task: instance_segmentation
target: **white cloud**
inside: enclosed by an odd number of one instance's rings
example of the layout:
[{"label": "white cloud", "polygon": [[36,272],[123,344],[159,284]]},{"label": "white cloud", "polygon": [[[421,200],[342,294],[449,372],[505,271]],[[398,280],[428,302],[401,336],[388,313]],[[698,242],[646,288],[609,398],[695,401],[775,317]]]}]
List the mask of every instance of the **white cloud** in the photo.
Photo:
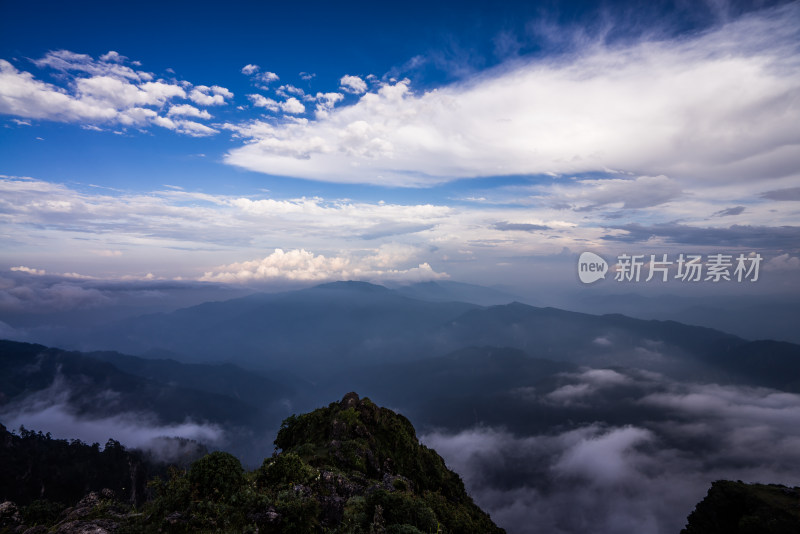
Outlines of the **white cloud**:
[{"label": "white cloud", "polygon": [[257,79],[263,83],[268,85],[269,84],[280,79],[276,73],[267,71],[257,75]]},{"label": "white cloud", "polygon": [[350,93],[355,94],[364,94],[367,90],[367,85],[365,81],[358,76],[346,75],[340,79],[340,85],[343,90]]},{"label": "white cloud", "polygon": [[124,61],[127,59],[125,56],[121,56],[118,52],[114,51],[109,51],[108,53],[101,55],[99,59],[102,61],[106,61],[115,62],[119,63]]},{"label": "white cloud", "polygon": [[41,118],[64,121],[91,120],[114,120],[118,114],[116,109],[111,104],[93,100],[82,100],[71,96],[64,90],[37,80],[30,73],[18,71],[12,64],[4,60],[0,60],[0,113],[10,114],[30,118]]},{"label": "white cloud", "polygon": [[325,118],[330,111],[334,108],[336,104],[344,99],[344,94],[333,92],[322,93],[318,92],[315,97],[317,101],[316,110],[316,116],[318,119]]},{"label": "white cloud", "polygon": [[42,68],[46,67],[66,72],[72,71],[85,72],[95,76],[111,76],[138,81],[148,81],[154,77],[149,73],[132,69],[122,64],[127,59],[112,50],[100,57],[100,61],[95,61],[90,55],[80,54],[65,50],[49,51],[42,59],[32,61],[37,67]]},{"label": "white cloud", "polygon": [[68,273],[46,277],[44,270],[30,269],[26,271],[19,269],[12,269],[12,271],[25,272],[42,278],[42,283],[23,280],[11,281],[0,286],[0,311],[15,313],[51,313],[55,311],[62,311],[95,308],[109,304],[113,301],[101,291],[95,288],[80,286],[79,282],[87,278],[76,273]]},{"label": "white cloud", "polygon": [[[284,113],[297,114],[301,114],[305,112],[305,107],[298,99],[291,97],[283,102],[278,102],[273,99],[257,94],[249,94],[248,97],[255,107],[263,107],[273,112],[283,111]],[[235,127],[230,127],[227,129],[239,129]]]},{"label": "white cloud", "polygon": [[590,210],[608,206],[616,206],[622,208],[633,209],[657,206],[676,199],[682,194],[681,186],[674,180],[662,175],[653,177],[649,176],[641,176],[631,179],[619,179],[615,178],[578,180],[571,186],[555,186],[548,191],[548,196],[554,196],[560,202],[574,203],[574,209],[583,210]]},{"label": "white cloud", "polygon": [[118,257],[123,255],[122,251],[118,250],[109,250],[107,249],[103,250],[97,250],[92,252],[100,256],[107,257]]},{"label": "white cloud", "polygon": [[36,269],[23,266],[18,266],[16,267],[11,267],[10,270],[17,272],[22,272],[34,275],[41,276],[46,274],[45,270]]},{"label": "white cloud", "polygon": [[234,94],[226,88],[219,86],[214,85],[210,88],[212,93],[223,96],[225,99],[233,98]]},{"label": "white cloud", "polygon": [[251,75],[259,71],[259,66],[252,64],[246,64],[241,70],[242,73],[246,75]]},{"label": "white cloud", "polygon": [[629,459],[631,450],[635,447],[653,440],[653,434],[647,430],[630,426],[614,429],[600,435],[590,436],[580,441],[565,452],[553,467],[555,471],[564,475],[585,477],[590,483],[602,486],[619,483],[632,476],[634,468]]},{"label": "white cloud", "polygon": [[211,119],[212,117],[207,110],[201,110],[188,104],[183,104],[179,105],[175,105],[170,108],[167,114],[169,117],[174,115],[195,117],[203,119]]},{"label": "white cloud", "polygon": [[301,97],[305,95],[305,91],[301,89],[290,84],[280,86],[277,90],[276,88],[276,93],[281,94],[293,94]]},{"label": "white cloud", "polygon": [[250,99],[254,106],[258,107],[262,107],[266,108],[271,111],[276,112],[281,108],[277,101],[263,96],[258,94],[251,94],[246,96]]},{"label": "white cloud", "polygon": [[[512,533],[563,532],[646,533],[678,532],[696,503],[702,499],[712,481],[722,479],[791,484],[798,478],[800,396],[768,389],[675,382],[651,375],[648,379],[631,379],[621,389],[605,392],[614,401],[590,415],[599,422],[561,426],[577,412],[566,411],[558,426],[526,434],[518,425],[514,433],[503,429],[480,426],[452,433],[436,430],[420,437],[421,441],[437,450],[451,467],[463,477],[467,490],[500,526]],[[600,420],[634,420],[636,424],[608,425]]]},{"label": "white cloud", "polygon": [[[135,274],[152,270],[152,258],[157,257],[160,265],[165,265],[168,257],[175,259],[172,274],[194,279],[203,273],[196,270],[199,264],[207,271],[212,266],[230,263],[233,253],[240,258],[254,258],[282,243],[287,248],[320,251],[351,251],[333,254],[351,260],[351,272],[382,271],[374,276],[385,279],[417,276],[428,279],[434,276],[423,264],[438,261],[424,246],[413,256],[400,257],[398,251],[416,243],[424,243],[423,234],[447,224],[440,232],[453,241],[459,223],[451,217],[457,213],[450,207],[427,204],[368,203],[316,198],[280,199],[206,194],[172,189],[137,194],[119,191],[108,194],[101,189],[77,190],[67,186],[30,179],[0,177],[0,211],[3,215],[3,233],[27,245],[19,248],[16,263],[56,271],[59,261],[42,264],[38,252],[45,246],[57,257],[72,258],[91,256],[100,248],[117,249],[125,246],[125,265]],[[102,273],[105,266],[99,271],[87,270],[88,274]],[[76,236],[74,228],[82,228]],[[367,266],[364,257],[371,257]]]},{"label": "white cloud", "polygon": [[[143,449],[157,449],[163,446],[164,437],[178,437],[213,444],[221,442],[225,432],[216,424],[196,423],[188,419],[180,423],[162,423],[155,414],[144,412],[123,412],[108,416],[84,413],[71,403],[70,386],[62,375],[57,375],[52,385],[4,406],[1,415],[8,428],[25,427],[51,433],[56,439],[79,439],[88,443],[105,443],[110,439],[115,439],[127,447]],[[98,402],[116,400],[120,393],[108,390],[97,395]]]},{"label": "white cloud", "polygon": [[[18,71],[11,63],[0,59],[0,113],[67,122],[79,122],[84,129],[101,130],[96,123],[114,123],[141,128],[150,125],[156,125],[180,133],[196,137],[215,135],[217,130],[193,121],[173,118],[181,115],[209,120],[212,115],[187,104],[172,104],[166,116],[159,115],[163,108],[174,100],[187,98],[186,90],[179,85],[160,81],[152,81],[146,76],[120,69],[126,58],[112,52],[103,56],[104,60],[97,62],[86,56],[65,51],[49,54],[37,62],[38,66],[56,68],[65,72],[74,71],[89,72],[91,76],[75,78],[64,88],[38,81],[30,73]],[[221,103],[234,95],[226,89],[218,86],[207,87],[201,86],[195,89],[202,98]]]},{"label": "white cloud", "polygon": [[166,101],[176,97],[185,99],[186,93],[180,86],[158,82],[147,82],[138,86],[122,80],[108,76],[96,76],[96,77],[80,79],[76,82],[78,97],[88,102],[96,102],[100,105],[111,103],[116,109],[123,109],[136,106],[163,106]]},{"label": "white cloud", "polygon": [[[226,162],[253,170],[327,181],[423,186],[459,178],[510,174],[571,173],[617,170],[653,177],[668,176],[679,183],[713,183],[774,178],[791,175],[800,165],[795,132],[800,110],[791,104],[800,88],[800,76],[793,64],[798,53],[796,20],[800,5],[794,4],[743,18],[691,38],[640,42],[625,46],[594,44],[572,55],[507,64],[465,82],[414,95],[404,79],[363,95],[355,105],[334,110],[305,125],[282,125],[269,136],[253,138],[254,142],[228,152]],[[347,77],[349,89],[365,87]],[[355,127],[359,136],[349,135]]]},{"label": "white cloud", "polygon": [[291,97],[284,102],[280,104],[281,109],[286,113],[295,114],[301,114],[305,112],[305,107],[297,98]]},{"label": "white cloud", "polygon": [[769,271],[787,271],[800,270],[800,258],[795,256],[791,256],[787,253],[785,253],[769,260],[764,266],[764,270]]},{"label": "white cloud", "polygon": [[195,137],[205,137],[217,134],[218,130],[197,122],[188,120],[179,120],[174,122],[174,127],[166,126],[170,129],[173,129],[178,132]]},{"label": "white cloud", "polygon": [[631,379],[622,374],[610,369],[590,369],[579,374],[571,374],[563,375],[580,381],[576,384],[567,384],[556,389],[544,396],[545,401],[567,406],[574,405],[581,405],[586,399],[602,390],[632,383]]},{"label": "white cloud", "polygon": [[[314,281],[357,280],[380,281],[384,280],[403,281],[424,281],[436,279],[447,278],[448,274],[435,272],[428,263],[423,263],[411,268],[394,268],[397,258],[391,248],[376,250],[373,255],[357,258],[351,255],[326,257],[302,249],[285,252],[279,249],[262,259],[221,266],[205,274],[200,280],[231,283],[263,282],[279,280],[296,281]],[[402,254],[403,259],[407,259],[407,255]]]},{"label": "white cloud", "polygon": [[202,85],[197,86],[189,93],[188,98],[197,104],[202,106],[221,105],[225,104],[225,98],[229,99],[233,97],[233,93],[227,89],[216,85],[210,87]]}]

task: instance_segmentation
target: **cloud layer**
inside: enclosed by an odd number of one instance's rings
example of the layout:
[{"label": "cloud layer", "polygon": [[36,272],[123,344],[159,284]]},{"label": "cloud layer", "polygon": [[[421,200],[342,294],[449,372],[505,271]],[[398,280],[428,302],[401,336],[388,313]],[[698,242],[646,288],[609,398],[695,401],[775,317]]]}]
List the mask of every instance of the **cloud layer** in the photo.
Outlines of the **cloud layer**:
[{"label": "cloud layer", "polygon": [[[385,83],[375,92],[367,92],[354,105],[338,109],[315,121],[285,124],[251,135],[251,142],[228,153],[226,162],[256,171],[328,181],[410,186],[426,186],[458,178],[512,174],[575,173],[612,169],[707,182],[757,180],[795,175],[800,164],[796,124],[800,119],[800,111],[794,103],[800,90],[795,60],[798,54],[798,4],[750,15],[692,38],[647,41],[613,46],[595,42],[567,56],[507,64],[470,81],[416,94],[407,80]],[[358,77],[344,76],[341,87],[353,93],[364,93],[368,86]]]},{"label": "cloud layer", "polygon": [[[112,415],[101,415],[81,412],[70,401],[70,387],[61,375],[57,375],[51,386],[3,406],[0,417],[7,428],[14,430],[21,426],[51,434],[57,439],[79,439],[87,443],[105,443],[112,438],[127,446],[159,453],[165,446],[165,438],[183,438],[197,441],[211,445],[221,443],[224,438],[224,431],[217,425],[187,420],[181,423],[169,424],[160,423],[154,414],[146,413],[123,412]],[[98,407],[102,407],[114,400],[118,393],[108,390],[95,400]],[[85,403],[89,399],[80,399]]]},{"label": "cloud layer", "polygon": [[[569,408],[577,399],[597,408],[596,423],[585,423],[544,433],[514,434],[504,429],[480,426],[454,433],[440,431],[428,433],[420,439],[443,455],[449,467],[463,475],[468,490],[480,505],[490,512],[494,520],[511,532],[534,533],[600,532],[610,534],[679,532],[696,503],[702,499],[713,480],[726,479],[795,485],[800,477],[800,395],[746,387],[676,383],[653,374],[624,373],[595,369],[571,376],[569,384],[551,392],[526,396],[529,402]],[[602,422],[628,419],[631,424]]]}]

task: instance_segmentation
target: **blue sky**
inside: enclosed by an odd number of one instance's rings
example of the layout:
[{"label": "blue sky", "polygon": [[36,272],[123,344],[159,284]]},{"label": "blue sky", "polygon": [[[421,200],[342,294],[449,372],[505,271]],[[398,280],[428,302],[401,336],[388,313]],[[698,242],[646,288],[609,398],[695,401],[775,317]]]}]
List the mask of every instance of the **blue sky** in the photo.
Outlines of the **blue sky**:
[{"label": "blue sky", "polygon": [[[800,290],[800,136],[799,3],[699,2],[466,2],[346,3],[136,3],[0,3],[0,269],[16,277],[3,286],[19,292],[20,276],[52,275],[70,280],[198,280],[251,285],[318,282],[344,278],[389,282],[452,279],[524,290],[543,285],[576,289],[575,263],[580,252],[591,249],[612,261],[620,254],[739,254],[763,256],[762,287],[781,292]],[[743,285],[728,284],[723,291],[744,291]],[[676,282],[659,290],[687,290]]]}]

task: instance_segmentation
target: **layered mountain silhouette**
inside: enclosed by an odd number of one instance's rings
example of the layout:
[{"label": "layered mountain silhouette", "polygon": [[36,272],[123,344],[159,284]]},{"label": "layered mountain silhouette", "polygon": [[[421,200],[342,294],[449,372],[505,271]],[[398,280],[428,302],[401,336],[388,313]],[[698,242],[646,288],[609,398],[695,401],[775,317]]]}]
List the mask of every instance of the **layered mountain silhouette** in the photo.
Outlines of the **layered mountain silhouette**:
[{"label": "layered mountain silhouette", "polygon": [[[517,302],[486,307],[463,302],[413,299],[399,291],[363,282],[338,282],[280,294],[261,294],[122,321],[86,334],[86,344],[99,348],[149,356],[166,355],[187,362],[232,362],[248,368],[291,371],[317,381],[337,369],[404,362],[442,356],[469,347],[506,347],[520,350],[534,357],[591,366],[635,366],[683,379],[747,383],[796,391],[800,385],[792,377],[797,376],[798,345],[764,341],[751,342],[716,330],[669,321],[641,320],[615,314],[595,315],[526,305]],[[769,366],[761,364],[768,353]]]},{"label": "layered mountain silhouette", "polygon": [[[68,419],[77,429],[128,420],[132,414],[153,433],[187,424],[216,429],[217,445],[235,454],[249,469],[262,463],[281,421],[294,413],[308,412],[346,391],[358,391],[378,404],[402,411],[428,443],[436,443],[463,471],[480,498],[493,500],[493,515],[505,505],[500,497],[533,494],[556,500],[563,484],[578,492],[583,482],[556,476],[563,466],[582,469],[581,477],[600,476],[591,463],[564,464],[559,453],[542,449],[543,457],[526,455],[512,444],[564,442],[581,435],[589,447],[603,447],[605,437],[627,436],[642,441],[614,455],[646,454],[645,447],[656,447],[650,457],[684,466],[681,459],[698,457],[728,478],[740,478],[736,470],[753,468],[753,461],[725,447],[718,436],[734,436],[729,424],[761,425],[754,413],[780,411],[790,417],[794,397],[779,392],[800,392],[800,345],[770,340],[746,340],[726,332],[669,321],[635,319],[618,314],[594,315],[517,303],[485,305],[449,299],[465,288],[439,285],[428,295],[357,282],[342,282],[279,294],[260,294],[121,321],[80,334],[83,353],[11,341],[0,342],[0,421],[13,428],[31,414]],[[383,524],[387,532],[437,531],[432,528],[388,523],[385,504],[418,510],[421,502],[393,496],[387,501],[356,500],[342,515],[367,529]],[[299,441],[280,441],[293,469],[337,472],[321,440],[343,441],[320,432]],[[274,497],[284,504],[263,510],[262,525],[294,508],[303,517],[316,506],[307,496],[295,500],[289,492]],[[170,504],[159,517],[174,529],[190,529],[185,510]],[[371,460],[358,468],[364,476],[382,480],[383,472],[365,472]],[[750,408],[743,422],[732,415],[739,404]],[[479,447],[492,442],[502,449],[493,457]],[[175,491],[194,482],[178,477],[172,483]],[[775,426],[775,434],[793,436],[791,429]],[[685,502],[671,517],[686,517]],[[454,445],[466,440],[463,456]],[[192,453],[203,447],[176,447]],[[786,460],[781,448],[775,466]],[[363,446],[350,442],[347,452]]]}]

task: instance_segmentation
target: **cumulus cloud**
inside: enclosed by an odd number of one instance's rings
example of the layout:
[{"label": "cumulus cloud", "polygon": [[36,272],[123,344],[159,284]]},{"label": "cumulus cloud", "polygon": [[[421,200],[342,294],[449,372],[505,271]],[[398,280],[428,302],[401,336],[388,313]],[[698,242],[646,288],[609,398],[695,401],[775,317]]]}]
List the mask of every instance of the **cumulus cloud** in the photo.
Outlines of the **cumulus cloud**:
[{"label": "cumulus cloud", "polygon": [[258,75],[257,79],[261,82],[268,85],[268,84],[279,80],[279,76],[273,72],[266,71]]},{"label": "cumulus cloud", "polygon": [[19,266],[15,267],[10,268],[11,271],[29,273],[27,274],[37,275],[41,276],[46,274],[46,270],[31,268],[24,266]]},{"label": "cumulus cloud", "polygon": [[286,113],[295,114],[301,114],[305,112],[305,107],[297,98],[291,97],[287,99],[287,100],[280,104],[280,108]]},{"label": "cumulus cloud", "polygon": [[233,283],[267,282],[276,280],[299,281],[312,281],[316,282],[342,280],[393,281],[408,281],[413,282],[447,278],[448,274],[435,272],[428,263],[422,263],[410,268],[396,268],[396,264],[408,260],[408,249],[398,255],[397,248],[390,246],[385,246],[370,255],[358,258],[350,255],[328,257],[300,249],[286,251],[278,249],[262,259],[225,265],[204,274],[200,280]]},{"label": "cumulus cloud", "polygon": [[252,64],[246,64],[241,70],[242,73],[249,76],[259,71],[259,66]]},{"label": "cumulus cloud", "polygon": [[295,114],[301,114],[305,112],[305,107],[297,98],[291,97],[283,102],[279,102],[273,99],[257,94],[249,94],[248,97],[255,107],[263,107],[273,112],[283,111],[284,113]]},{"label": "cumulus cloud", "polygon": [[764,268],[767,271],[787,271],[800,270],[800,257],[795,256],[791,256],[787,253],[785,253],[772,258],[765,263]]},{"label": "cumulus cloud", "polygon": [[316,110],[316,114],[318,118],[324,118],[325,115],[333,109],[336,104],[344,99],[344,95],[340,93],[330,92],[326,93],[317,93],[315,97],[317,101]]},{"label": "cumulus cloud", "polygon": [[188,98],[199,105],[207,106],[216,105],[224,105],[226,99],[233,98],[233,93],[226,88],[214,85],[210,87],[202,85],[197,86],[189,93]]},{"label": "cumulus cloud", "polygon": [[[359,182],[411,186],[429,185],[459,178],[508,174],[563,174],[615,170],[710,184],[791,176],[800,165],[794,134],[800,113],[791,103],[800,86],[793,59],[797,54],[797,3],[749,15],[690,38],[643,41],[625,46],[594,44],[567,56],[506,64],[471,81],[415,94],[405,79],[363,94],[355,105],[339,108],[320,119],[301,125],[284,125],[227,154],[226,162],[256,171],[339,182]],[[661,190],[650,199],[642,181],[641,198],[622,199],[630,208],[675,199],[678,188]],[[344,88],[361,91],[366,86],[353,81]],[[597,200],[602,205],[613,203],[611,193]],[[727,89],[744,84],[743,91],[732,92]]]},{"label": "cumulus cloud", "polygon": [[254,106],[267,108],[271,111],[276,112],[280,109],[280,105],[274,99],[268,98],[258,94],[251,94],[246,96],[250,99]]},{"label": "cumulus cloud", "polygon": [[350,93],[355,94],[364,94],[367,90],[367,85],[365,81],[359,77],[350,75],[344,75],[340,80],[340,85],[343,90]]},{"label": "cumulus cloud", "polygon": [[188,104],[183,104],[181,105],[175,105],[170,108],[167,114],[169,116],[185,116],[194,117],[202,119],[211,119],[212,117],[207,110],[201,110]]},{"label": "cumulus cloud", "polygon": [[[109,123],[139,128],[155,125],[177,132],[197,137],[217,134],[217,130],[190,120],[174,120],[174,116],[186,116],[207,119],[211,118],[210,114],[187,104],[173,104],[177,100],[188,99],[208,105],[224,103],[225,98],[232,98],[232,93],[224,88],[199,86],[188,94],[182,85],[155,79],[148,73],[134,70],[124,64],[128,59],[115,52],[104,54],[99,61],[85,55],[62,50],[48,53],[44,58],[33,62],[39,67],[61,70],[66,78],[66,88],[37,80],[31,73],[20,71],[8,61],[0,60],[0,112],[24,117],[80,123],[83,128],[99,130],[97,123]],[[170,109],[165,117],[160,113],[169,103]]]},{"label": "cumulus cloud", "polygon": [[290,84],[285,84],[276,89],[276,94],[283,96],[287,96],[288,94],[292,94],[301,97],[305,96],[305,91],[302,89]]}]

